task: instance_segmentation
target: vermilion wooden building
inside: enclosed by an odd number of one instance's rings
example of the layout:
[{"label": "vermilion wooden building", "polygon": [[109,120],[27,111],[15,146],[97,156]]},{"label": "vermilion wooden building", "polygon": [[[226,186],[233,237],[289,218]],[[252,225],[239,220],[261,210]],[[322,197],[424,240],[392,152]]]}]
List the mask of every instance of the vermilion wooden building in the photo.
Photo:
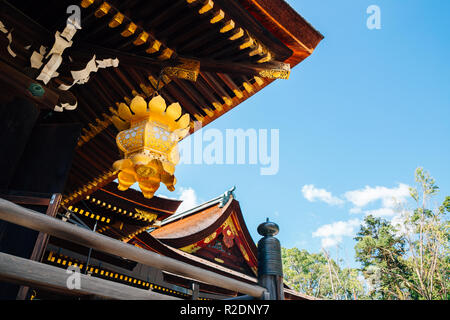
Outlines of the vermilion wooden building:
[{"label": "vermilion wooden building", "polygon": [[[158,94],[169,104],[180,102],[180,120],[186,113],[190,117],[189,132],[195,132],[194,120],[205,126],[278,79],[288,79],[291,69],[311,55],[323,37],[283,0],[134,0],[118,1],[82,0],[75,4],[65,0],[48,0],[45,5],[33,0],[9,1],[0,0],[0,163],[2,170],[0,189],[1,198],[141,248],[248,283],[256,283],[258,261],[256,247],[247,230],[239,204],[230,192],[185,213],[176,214],[180,201],[154,197],[148,200],[137,190],[119,191],[115,182],[119,172],[112,165],[123,156],[116,144],[121,104],[129,106],[136,96],[148,100]],[[0,252],[65,268],[74,264],[93,276],[143,289],[183,298],[221,299],[236,296],[240,293],[154,268],[6,222],[0,222]],[[1,284],[0,297],[27,299],[34,295],[44,298],[65,296],[44,290]],[[286,288],[286,298],[303,298]]]}]

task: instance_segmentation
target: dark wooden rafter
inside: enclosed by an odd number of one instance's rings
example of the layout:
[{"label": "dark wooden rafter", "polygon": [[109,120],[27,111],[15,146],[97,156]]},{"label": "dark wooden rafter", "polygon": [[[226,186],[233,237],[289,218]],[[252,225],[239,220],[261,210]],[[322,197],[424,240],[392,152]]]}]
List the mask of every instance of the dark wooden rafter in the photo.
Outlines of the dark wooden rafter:
[{"label": "dark wooden rafter", "polygon": [[[204,58],[186,57],[180,57],[172,59],[168,61],[162,61],[149,57],[138,55],[131,53],[90,44],[80,44],[71,50],[71,56],[81,58],[92,57],[92,53],[85,52],[88,48],[96,53],[97,57],[107,58],[108,57],[116,57],[119,59],[121,66],[131,67],[136,69],[157,71],[166,68],[179,66],[184,62],[183,59],[198,61],[200,64],[200,71],[205,72],[209,72],[233,74],[274,78],[287,78],[289,73],[290,69],[287,65],[281,62],[272,62],[259,64],[249,63],[237,63],[230,61],[213,60]],[[275,77],[273,72],[285,70],[285,73]]]},{"label": "dark wooden rafter", "polygon": [[146,53],[152,55],[157,55],[158,59],[165,60],[172,58],[173,55],[176,55],[175,50],[168,47],[161,41],[157,39],[151,31],[143,27],[129,17],[110,2],[98,2],[99,6],[90,1],[83,1],[82,4],[83,8],[95,11],[95,16],[100,19],[107,22],[107,26],[111,29],[120,31],[109,34],[104,42],[110,45],[116,44],[114,45],[120,49],[136,47],[146,47]]},{"label": "dark wooden rafter", "polygon": [[[78,31],[72,47],[65,51],[59,79],[52,79],[50,87],[63,83],[71,84],[70,71],[82,70],[95,53],[97,60],[118,58],[120,67],[100,70],[91,74],[89,82],[83,85],[75,85],[70,90],[78,100],[78,108],[73,111],[56,114],[48,118],[64,122],[81,122],[84,126],[77,153],[86,149],[85,155],[97,164],[88,170],[82,167],[88,159],[76,156],[74,168],[80,172],[71,174],[67,193],[71,195],[88,186],[94,186],[93,180],[110,173],[112,163],[119,157],[115,142],[117,131],[111,123],[111,117],[117,113],[117,105],[122,102],[128,103],[138,94],[150,100],[155,92],[156,83],[161,70],[181,69],[186,59],[199,63],[196,78],[196,83],[176,78],[180,74],[169,73],[171,78],[165,75],[158,91],[169,103],[180,101],[184,113],[189,113],[193,121],[200,121],[205,126],[241,103],[277,78],[288,77],[289,71],[284,64],[286,57],[291,65],[299,63],[289,57],[292,53],[287,41],[278,34],[266,29],[266,22],[258,20],[248,8],[243,9],[237,2],[251,2],[260,0],[218,1],[197,1],[179,0],[168,3],[164,0],[154,0],[151,6],[143,0],[107,1],[112,6],[103,17],[96,17],[96,13],[105,1],[96,0],[82,12],[82,30]],[[53,30],[61,30],[64,23],[64,12],[57,17],[33,4],[28,8],[23,8],[19,2],[18,7],[32,17],[39,16],[38,22],[44,24],[36,29],[42,31],[30,50],[38,50],[38,42],[51,46],[54,40]],[[271,53],[271,62],[261,62],[261,55],[249,55],[258,43],[267,47]],[[124,14],[123,20],[115,29],[107,26],[118,11]],[[58,9],[63,8],[69,4],[69,0],[53,1]],[[311,53],[303,48],[294,55],[302,59]],[[29,58],[20,50],[21,66],[29,64]],[[137,26],[135,30],[129,30],[127,36],[121,35],[133,21]],[[23,18],[21,24],[33,27],[32,19]],[[151,53],[145,52],[157,41],[161,44]],[[26,43],[13,42],[13,50]],[[97,155],[101,148],[107,157]],[[147,39],[141,38],[145,31],[149,34]],[[191,133],[195,129],[191,122]],[[99,148],[99,143],[107,147]]]},{"label": "dark wooden rafter", "polygon": [[[52,89],[39,83],[39,82],[31,78],[19,71],[5,63],[0,60],[0,81],[21,93],[23,95],[29,98],[42,107],[46,108],[50,105],[55,106],[58,102],[59,98],[59,94]],[[45,92],[43,96],[39,97],[33,96],[29,89],[31,84],[39,84],[44,88]]]},{"label": "dark wooden rafter", "polygon": [[[229,7],[225,5],[228,1],[224,3],[212,0],[186,0],[186,2],[190,4],[190,6],[198,15],[205,16],[212,21],[214,17],[219,17],[222,26],[219,30],[220,34],[227,36],[228,40],[238,44],[238,50],[245,51],[248,57],[259,57],[254,60],[259,63],[268,62],[275,58],[275,54],[261,41],[260,37],[254,37],[248,29],[237,19],[236,11],[233,12]],[[190,44],[188,48],[192,50],[201,46],[207,39],[204,35],[200,37],[202,41],[197,41],[192,45]],[[254,51],[259,48],[261,50]]]}]

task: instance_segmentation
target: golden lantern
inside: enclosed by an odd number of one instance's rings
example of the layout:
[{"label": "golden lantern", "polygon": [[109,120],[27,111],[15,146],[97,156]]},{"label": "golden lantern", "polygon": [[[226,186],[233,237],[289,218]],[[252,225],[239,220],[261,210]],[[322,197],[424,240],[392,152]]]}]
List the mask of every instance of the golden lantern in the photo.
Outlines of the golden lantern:
[{"label": "golden lantern", "polygon": [[137,181],[145,198],[152,198],[162,181],[171,192],[175,190],[176,179],[174,175],[175,167],[179,161],[178,142],[189,133],[190,119],[189,113],[182,116],[182,110],[179,103],[173,103],[166,108],[166,101],[159,95],[151,99],[148,105],[143,97],[137,96],[132,100],[129,106],[124,103],[119,104],[118,116],[113,116],[112,120],[115,126],[121,131],[117,136],[116,141],[119,148],[124,154],[124,159],[114,162],[114,169],[118,171],[119,190],[125,191]]}]

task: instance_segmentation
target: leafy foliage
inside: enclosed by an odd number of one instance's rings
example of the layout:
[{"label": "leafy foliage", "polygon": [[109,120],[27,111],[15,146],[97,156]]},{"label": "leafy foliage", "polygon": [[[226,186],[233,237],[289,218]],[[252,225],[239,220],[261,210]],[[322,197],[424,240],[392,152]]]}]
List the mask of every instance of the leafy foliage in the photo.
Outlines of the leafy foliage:
[{"label": "leafy foliage", "polygon": [[378,299],[449,299],[450,262],[449,253],[449,222],[446,216],[450,211],[450,197],[446,197],[445,201],[439,207],[429,208],[430,201],[439,191],[434,179],[421,168],[417,168],[415,175],[417,187],[410,189],[410,194],[415,204],[413,209],[399,208],[401,223],[393,224],[383,219],[370,216],[366,218],[356,238],[357,243],[355,247],[357,261],[361,262],[363,272],[370,285],[370,297]]},{"label": "leafy foliage", "polygon": [[329,257],[327,252],[317,254],[294,248],[290,249],[282,248],[282,253],[284,277],[287,284],[293,289],[311,296],[319,298],[338,299],[360,299],[365,298],[363,283],[358,279],[359,271],[355,269],[347,268],[340,268],[336,262]]},{"label": "leafy foliage", "polygon": [[325,250],[321,253],[310,253],[305,250],[282,248],[283,265],[285,280],[291,288],[314,297],[333,299],[395,299],[402,300],[435,299],[448,300],[450,289],[450,256],[449,252],[450,228],[448,217],[450,210],[450,196],[446,197],[442,204],[436,205],[432,200],[440,191],[435,181],[424,169],[417,168],[415,174],[416,187],[410,187],[410,193],[413,205],[409,209],[405,205],[397,207],[398,217],[390,221],[369,215],[365,219],[356,237],[355,254],[356,259],[361,265],[361,269],[341,268],[329,255]]}]

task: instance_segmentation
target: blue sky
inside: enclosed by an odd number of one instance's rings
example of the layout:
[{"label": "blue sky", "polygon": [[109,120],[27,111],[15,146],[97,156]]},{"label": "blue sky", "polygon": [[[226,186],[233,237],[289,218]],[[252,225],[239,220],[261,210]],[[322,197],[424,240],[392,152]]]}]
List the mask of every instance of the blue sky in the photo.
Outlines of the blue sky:
[{"label": "blue sky", "polygon": [[[279,224],[281,229],[278,237],[284,247],[297,247],[314,252],[319,251],[327,234],[340,246],[329,248],[353,265],[354,242],[351,235],[368,210],[389,209],[388,199],[391,194],[405,199],[405,185],[413,185],[415,167],[422,166],[434,176],[441,189],[439,200],[450,194],[450,62],[450,21],[448,17],[450,1],[378,0],[366,1],[360,0],[289,0],[290,5],[325,36],[312,56],[293,69],[289,80],[278,80],[207,127],[220,129],[280,129],[280,166],[278,175],[261,177],[259,165],[178,165],[176,175],[178,180],[177,191],[170,193],[162,187],[158,193],[175,198],[182,196],[191,204],[199,204],[217,196],[234,185],[248,227],[255,241],[260,238],[256,231],[257,226],[268,217]],[[374,4],[381,8],[381,30],[370,30],[366,27],[367,7]]]}]

